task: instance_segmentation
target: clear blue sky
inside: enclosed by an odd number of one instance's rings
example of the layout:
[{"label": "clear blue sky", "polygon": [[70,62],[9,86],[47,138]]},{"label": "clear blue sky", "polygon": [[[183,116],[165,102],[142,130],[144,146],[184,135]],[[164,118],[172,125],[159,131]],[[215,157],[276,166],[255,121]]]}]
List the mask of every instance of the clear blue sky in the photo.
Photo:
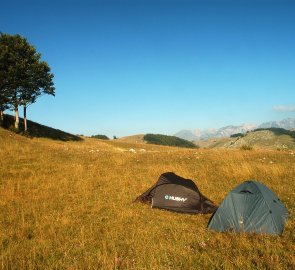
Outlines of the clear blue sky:
[{"label": "clear blue sky", "polygon": [[94,1],[83,0],[79,1],[29,1],[2,1],[0,9],[0,32],[23,35],[41,52],[43,60],[49,63],[55,76],[56,97],[42,97],[28,109],[28,118],[37,122],[74,133],[87,135],[98,134],[122,136],[147,132],[167,134],[173,134],[182,129],[209,128],[216,128],[231,124],[256,123],[272,120],[280,120],[287,117],[295,117],[295,1],[279,0],[275,1],[269,0],[218,0],[190,1],[182,0]]}]

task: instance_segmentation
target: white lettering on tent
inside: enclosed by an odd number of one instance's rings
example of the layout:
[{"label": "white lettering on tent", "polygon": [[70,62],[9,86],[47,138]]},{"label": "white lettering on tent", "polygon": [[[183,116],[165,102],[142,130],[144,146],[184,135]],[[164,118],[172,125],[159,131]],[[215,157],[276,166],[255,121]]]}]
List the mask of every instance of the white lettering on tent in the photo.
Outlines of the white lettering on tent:
[{"label": "white lettering on tent", "polygon": [[166,195],[163,197],[167,200],[171,200],[175,201],[184,202],[188,199],[186,198],[179,197],[177,196]]}]

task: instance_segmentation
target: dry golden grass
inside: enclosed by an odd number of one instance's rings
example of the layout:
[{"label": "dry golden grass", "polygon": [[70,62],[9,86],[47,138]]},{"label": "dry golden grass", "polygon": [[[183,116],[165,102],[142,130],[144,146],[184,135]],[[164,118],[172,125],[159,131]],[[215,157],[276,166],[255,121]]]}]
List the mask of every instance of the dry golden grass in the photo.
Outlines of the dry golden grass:
[{"label": "dry golden grass", "polygon": [[[295,156],[289,152],[257,150],[250,151],[232,150],[187,150],[143,144],[89,139],[82,142],[61,142],[44,139],[30,139],[13,134],[0,128],[0,269],[295,269],[294,252],[294,210],[295,202],[294,198]],[[256,179],[270,187],[280,198],[288,208],[290,217],[282,237],[219,233],[210,231],[206,228],[210,215],[186,215],[151,209],[145,205],[131,203],[134,199],[152,185],[162,172],[172,171],[184,177],[193,179],[203,193],[219,204],[232,188],[246,179]],[[129,152],[130,148],[136,149],[136,153]]]},{"label": "dry golden grass", "polygon": [[136,135],[128,136],[117,139],[117,141],[126,142],[136,144],[141,143],[145,143],[144,139],[142,138],[144,138],[144,134],[140,134]]}]

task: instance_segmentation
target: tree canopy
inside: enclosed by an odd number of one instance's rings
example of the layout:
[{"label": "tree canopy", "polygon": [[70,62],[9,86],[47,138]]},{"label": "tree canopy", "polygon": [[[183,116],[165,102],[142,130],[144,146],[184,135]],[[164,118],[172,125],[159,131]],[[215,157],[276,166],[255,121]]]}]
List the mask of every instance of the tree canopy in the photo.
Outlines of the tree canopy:
[{"label": "tree canopy", "polygon": [[26,111],[28,106],[36,101],[37,98],[45,94],[55,95],[55,89],[53,81],[53,75],[48,64],[44,61],[41,60],[41,54],[36,51],[35,47],[28,42],[27,39],[19,35],[10,35],[1,33],[0,36],[0,108],[1,112],[8,108],[15,110],[15,128],[18,129],[19,118],[18,107],[23,105],[24,111],[24,115],[25,131],[26,129]]}]

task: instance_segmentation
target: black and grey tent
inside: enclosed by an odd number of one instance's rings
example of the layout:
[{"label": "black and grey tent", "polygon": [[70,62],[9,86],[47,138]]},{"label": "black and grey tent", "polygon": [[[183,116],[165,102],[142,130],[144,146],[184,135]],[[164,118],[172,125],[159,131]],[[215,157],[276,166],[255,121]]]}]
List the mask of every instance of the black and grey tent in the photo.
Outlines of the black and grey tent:
[{"label": "black and grey tent", "polygon": [[283,231],[285,222],[288,216],[288,212],[286,208],[277,196],[266,186],[258,182],[249,180],[235,187],[225,198],[218,209],[212,216],[208,224],[208,228],[219,231],[247,232],[273,234],[281,234]]},{"label": "black and grey tent", "polygon": [[155,185],[154,185],[135,200],[141,202],[150,204],[152,208],[158,208],[178,212],[195,214],[200,213],[204,214],[209,213],[213,213],[217,208],[215,204],[210,200],[203,195],[201,193],[194,182],[189,179],[185,179],[177,175],[172,172],[168,172],[161,175]]}]

